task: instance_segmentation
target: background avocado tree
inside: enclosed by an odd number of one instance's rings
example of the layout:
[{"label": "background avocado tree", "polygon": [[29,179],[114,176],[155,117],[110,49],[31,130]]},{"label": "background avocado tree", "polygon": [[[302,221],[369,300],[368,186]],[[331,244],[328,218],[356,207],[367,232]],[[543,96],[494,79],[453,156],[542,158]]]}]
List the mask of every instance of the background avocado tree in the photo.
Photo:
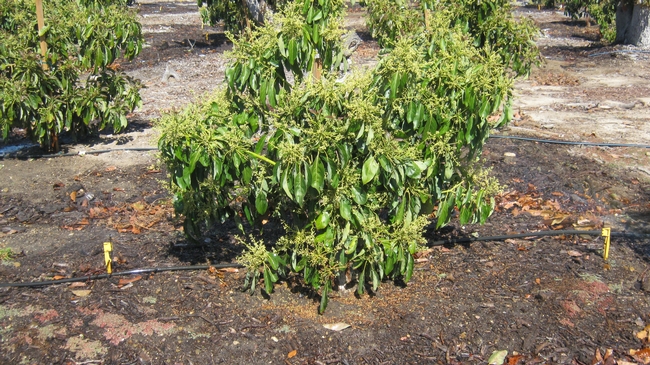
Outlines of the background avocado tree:
[{"label": "background avocado tree", "polygon": [[[499,44],[477,43],[467,27],[458,24],[451,9],[420,10],[419,24],[389,39],[377,66],[343,75],[348,66],[342,45],[344,0],[291,0],[263,24],[234,39],[224,87],[186,110],[165,115],[158,123],[162,133],[158,145],[169,172],[177,210],[185,219],[185,234],[196,239],[214,223],[233,219],[248,238],[239,238],[247,248],[238,260],[248,267],[246,285],[253,291],[262,276],[265,292],[272,292],[274,282],[291,273],[300,273],[306,283],[321,293],[321,312],[325,309],[334,279],[350,267],[358,272],[357,291],[376,290],[386,277],[408,282],[414,270],[414,255],[426,242],[421,234],[433,215],[439,228],[450,220],[451,211],[458,208],[460,223],[485,222],[494,208],[493,194],[500,188],[477,159],[490,129],[507,123],[511,116],[510,102],[514,75],[527,72],[534,60],[514,64],[511,58],[504,58]],[[283,224],[285,234],[277,241],[265,243],[258,229],[273,218]],[[513,50],[527,49],[534,56],[529,40],[510,34],[497,22],[502,35],[526,42]]]},{"label": "background avocado tree", "polygon": [[[120,56],[130,60],[139,53],[142,47],[141,27],[134,12],[129,10],[124,2],[110,0],[48,1],[44,3],[45,25],[39,35],[34,2],[29,0],[0,0],[0,107],[0,129],[5,140],[13,127],[25,128],[30,136],[44,147],[53,150],[58,150],[58,134],[67,130],[75,136],[86,135],[92,128],[99,130],[110,124],[116,132],[127,126],[126,114],[140,104],[139,83],[121,72],[114,63]],[[48,45],[46,57],[42,58],[39,48],[39,36],[43,36]]]},{"label": "background avocado tree", "polygon": [[599,26],[602,38],[606,41],[634,45],[645,48],[650,47],[650,9],[648,1],[644,0],[569,0],[565,1],[546,1],[545,6],[554,7],[561,4],[565,6],[565,13],[575,19],[585,17],[593,19]]}]

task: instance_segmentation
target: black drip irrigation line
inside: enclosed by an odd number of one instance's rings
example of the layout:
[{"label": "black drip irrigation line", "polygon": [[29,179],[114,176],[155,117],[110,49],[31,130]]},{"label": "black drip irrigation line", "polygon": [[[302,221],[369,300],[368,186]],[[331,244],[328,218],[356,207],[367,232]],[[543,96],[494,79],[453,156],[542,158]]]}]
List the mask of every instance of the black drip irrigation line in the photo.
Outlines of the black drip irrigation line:
[{"label": "black drip irrigation line", "polygon": [[[233,268],[244,268],[239,264],[216,264],[212,265],[204,265],[184,266],[153,268],[136,269],[108,274],[102,274],[80,277],[57,280],[30,282],[6,283],[0,283],[0,288],[5,287],[36,287],[75,282],[80,282],[122,276],[141,274],[156,273],[174,271],[191,271],[206,270],[212,267],[216,269]],[[560,230],[556,231],[543,231],[497,236],[473,237],[469,237],[435,241],[428,245],[432,247],[450,244],[464,243],[468,243],[480,241],[499,241],[512,238],[541,237],[548,236],[571,235],[594,235],[598,236],[602,235],[602,230],[593,230],[589,231],[575,230]],[[616,237],[650,239],[650,235],[634,234],[623,232],[611,232],[609,236]]]},{"label": "black drip irrigation line", "polygon": [[[638,144],[612,143],[606,143],[579,141],[566,141],[515,136],[503,135],[490,135],[489,138],[495,138],[519,140],[543,143],[569,145],[585,146],[608,147],[625,147],[650,148],[650,145]],[[7,158],[23,159],[38,158],[71,157],[114,152],[127,151],[157,151],[158,147],[135,147],[131,148],[110,149],[100,150],[81,151],[74,153],[61,153],[45,155],[25,155],[23,156],[15,153],[13,154],[0,154],[0,159]]]},{"label": "black drip irrigation line", "polygon": [[[429,246],[438,246],[450,244],[464,243],[468,243],[480,241],[501,241],[507,239],[516,238],[539,237],[551,236],[570,235],[589,235],[602,236],[602,230],[592,230],[588,231],[578,230],[558,230],[556,231],[542,231],[507,235],[476,237],[466,237],[435,241],[429,244]],[[619,237],[643,239],[650,239],[650,235],[636,234],[624,232],[611,232],[610,237]]]},{"label": "black drip irrigation line", "polygon": [[603,55],[613,54],[624,53],[643,53],[647,54],[650,53],[650,51],[642,50],[616,50],[614,51],[602,52],[590,54],[588,57],[593,57]]},{"label": "black drip irrigation line", "polygon": [[650,148],[650,145],[636,144],[614,143],[600,143],[596,142],[576,141],[578,142],[570,141],[566,141],[545,139],[541,139],[526,137],[515,136],[501,135],[490,135],[490,137],[505,139],[519,140],[536,142],[553,144],[574,145],[586,146],[607,147],[629,147],[646,148]]},{"label": "black drip irrigation line", "polygon": [[42,155],[20,155],[16,153],[12,154],[0,154],[0,158],[14,158],[19,159],[42,158],[67,157],[77,156],[81,156],[113,152],[130,151],[156,151],[159,149],[156,147],[131,147],[129,148],[106,149],[104,150],[90,150],[86,151],[84,150],[72,153],[61,153]]},{"label": "black drip irrigation line", "polygon": [[33,287],[55,285],[65,283],[89,281],[92,280],[103,279],[120,276],[125,276],[139,274],[144,274],[165,272],[174,271],[191,271],[206,270],[211,267],[216,269],[233,268],[243,268],[243,266],[239,264],[216,264],[212,265],[205,265],[183,266],[170,267],[150,268],[137,269],[113,273],[111,274],[102,274],[79,277],[57,280],[30,282],[6,283],[0,283],[0,288],[5,287]]}]

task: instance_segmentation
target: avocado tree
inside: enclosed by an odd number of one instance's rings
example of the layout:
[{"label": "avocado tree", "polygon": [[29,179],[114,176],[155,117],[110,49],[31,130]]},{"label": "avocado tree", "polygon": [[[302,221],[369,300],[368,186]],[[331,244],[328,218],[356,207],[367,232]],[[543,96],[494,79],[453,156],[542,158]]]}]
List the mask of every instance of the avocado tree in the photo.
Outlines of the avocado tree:
[{"label": "avocado tree", "polygon": [[[343,77],[348,67],[342,40],[344,0],[291,0],[263,24],[233,39],[224,86],[200,103],[189,106],[186,110],[165,115],[158,123],[162,133],[158,146],[170,172],[170,187],[174,194],[176,211],[184,217],[186,235],[197,240],[214,222],[234,221],[247,236],[239,239],[247,248],[238,260],[248,268],[246,286],[253,291],[261,278],[266,292],[271,293],[275,282],[292,273],[299,273],[306,283],[321,294],[321,313],[327,305],[328,295],[342,271],[351,270],[358,272],[357,289],[360,294],[368,289],[377,290],[383,279],[390,278],[408,282],[414,271],[414,255],[426,242],[421,233],[434,220],[437,228],[447,224],[456,210],[461,223],[485,222],[492,212],[498,185],[477,159],[491,128],[507,123],[512,113],[510,106],[514,74],[526,73],[524,61],[519,69],[499,52],[500,46],[487,38],[482,44],[455,20],[455,13],[444,7],[421,15],[419,25],[388,42],[376,67],[358,68]],[[266,243],[260,231],[269,220],[276,220],[285,228],[283,237]],[[525,48],[514,45],[513,53]]]},{"label": "avocado tree", "polygon": [[215,25],[219,22],[223,22],[225,28],[236,33],[255,25],[259,25],[264,22],[264,18],[285,4],[287,0],[197,0],[203,22],[205,24]]},{"label": "avocado tree", "polygon": [[[140,104],[139,83],[121,72],[115,62],[120,56],[130,60],[140,52],[142,45],[141,27],[134,12],[127,9],[126,3],[110,0],[81,0],[73,1],[51,0],[44,3],[45,27],[38,31],[35,4],[30,0],[0,0],[0,97],[0,127],[2,138],[6,139],[11,128],[16,127],[26,129],[29,135],[44,147],[53,150],[58,150],[58,134],[69,130],[74,136],[85,135],[94,128],[99,130],[110,124],[116,132],[127,126],[126,114]],[[40,38],[48,44],[45,56],[41,55],[39,47]]]},{"label": "avocado tree", "polygon": [[570,0],[565,3],[565,13],[574,18],[588,16],[592,18],[599,24],[601,33],[604,39],[617,42],[617,43],[630,44],[645,48],[650,47],[650,8],[647,1],[643,0]]}]

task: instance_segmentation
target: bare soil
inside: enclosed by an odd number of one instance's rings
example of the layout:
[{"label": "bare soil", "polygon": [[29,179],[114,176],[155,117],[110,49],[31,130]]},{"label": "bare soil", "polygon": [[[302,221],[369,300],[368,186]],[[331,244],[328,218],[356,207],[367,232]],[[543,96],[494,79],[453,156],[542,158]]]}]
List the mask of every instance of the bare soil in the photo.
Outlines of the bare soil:
[{"label": "bare soil", "polygon": [[[317,315],[319,295],[303,288],[296,277],[277,285],[271,297],[241,292],[244,273],[231,270],[176,271],[31,288],[0,288],[0,364],[484,364],[495,350],[508,350],[507,364],[593,364],[595,351],[612,353],[602,363],[647,363],[650,357],[646,327],[650,322],[649,239],[613,237],[609,261],[602,259],[603,238],[569,235],[556,237],[499,240],[433,247],[419,255],[416,273],[408,285],[385,282],[377,292],[361,296],[340,292],[333,293],[325,315]],[[194,2],[145,2],[138,5],[148,46],[137,59],[120,66],[146,83],[143,107],[131,115],[131,127],[121,135],[103,134],[85,143],[64,145],[66,152],[86,151],[84,156],[0,159],[0,249],[12,249],[13,258],[4,257],[0,266],[0,282],[20,282],[56,279],[104,273],[103,241],[114,242],[114,272],[140,268],[233,262],[241,247],[234,243],[232,226],[216,227],[200,246],[185,241],[165,186],[167,177],[154,152],[122,151],[94,154],[98,150],[156,145],[156,134],[151,121],[167,110],[182,107],[220,84],[224,76],[224,52],[231,46],[219,28],[201,27]],[[635,234],[650,234],[650,150],[646,148],[587,147],[493,138],[486,145],[483,158],[504,187],[495,213],[484,226],[453,224],[441,230],[424,232],[429,242],[454,237],[491,236],[547,230],[576,229],[598,230],[603,227]],[[605,46],[598,42],[597,28],[565,18],[559,11],[518,8],[517,15],[532,17],[544,32],[538,41],[546,62],[516,86],[516,118],[510,126],[496,134],[579,141],[650,144],[649,55],[621,46]],[[357,65],[373,63],[378,49],[363,27],[361,8],[352,8],[347,22],[366,40],[353,57]],[[322,325],[341,322],[351,326],[341,331],[331,331]],[[176,76],[162,79],[165,71]]]}]

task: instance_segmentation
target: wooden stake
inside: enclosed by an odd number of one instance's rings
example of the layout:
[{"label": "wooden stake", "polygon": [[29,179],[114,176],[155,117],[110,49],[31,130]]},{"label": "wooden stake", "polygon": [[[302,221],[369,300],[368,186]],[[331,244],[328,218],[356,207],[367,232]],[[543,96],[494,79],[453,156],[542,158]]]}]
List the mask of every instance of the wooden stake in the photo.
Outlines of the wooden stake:
[{"label": "wooden stake", "polygon": [[316,58],[313,67],[313,72],[314,80],[316,81],[320,81],[322,72],[322,61],[320,58]]},{"label": "wooden stake", "polygon": [[[36,11],[38,27],[39,34],[41,34],[44,27],[45,27],[44,22],[43,4],[42,0],[35,0],[36,7]],[[48,68],[46,60],[45,61],[47,50],[47,45],[45,41],[45,36],[44,34],[40,36],[40,45],[41,53],[43,60],[42,66],[44,70],[47,70]]]}]

